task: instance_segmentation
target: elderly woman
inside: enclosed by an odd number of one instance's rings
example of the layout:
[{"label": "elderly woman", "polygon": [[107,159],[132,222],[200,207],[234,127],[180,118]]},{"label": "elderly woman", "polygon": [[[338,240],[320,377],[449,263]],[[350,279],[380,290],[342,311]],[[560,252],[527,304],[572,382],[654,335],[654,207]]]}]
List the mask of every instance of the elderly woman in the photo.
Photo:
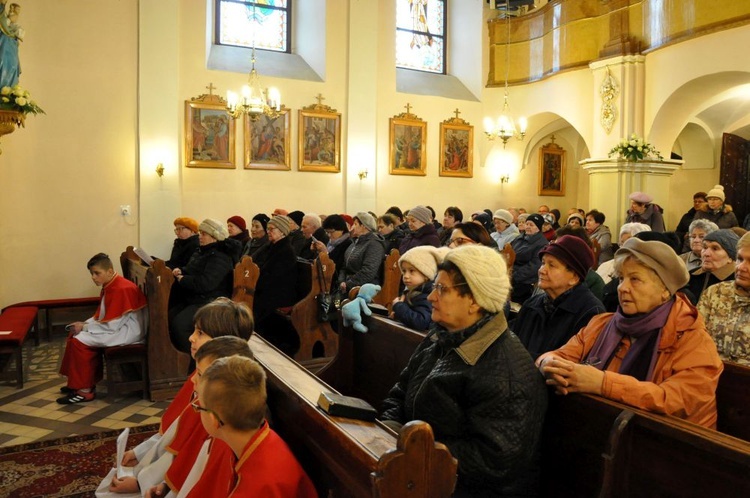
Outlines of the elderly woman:
[{"label": "elderly woman", "polygon": [[701,268],[702,264],[701,254],[703,247],[703,241],[706,235],[720,229],[715,223],[704,219],[698,219],[691,222],[688,230],[690,246],[690,251],[681,254],[680,257],[685,261],[688,272],[691,273]]},{"label": "elderly woman", "polygon": [[631,206],[626,215],[626,222],[631,223],[635,222],[639,223],[643,223],[650,226],[652,231],[656,231],[661,232],[665,231],[665,227],[662,215],[663,211],[661,207],[653,203],[653,197],[648,194],[640,192],[633,192],[629,197]]},{"label": "elderly woman", "polygon": [[727,229],[720,229],[706,235],[703,240],[703,247],[701,251],[701,258],[702,264],[700,269],[694,271],[690,276],[688,288],[693,295],[693,304],[697,304],[701,295],[708,287],[721,282],[734,279],[734,260],[736,256],[736,248],[739,237],[734,231]]},{"label": "elderly woman", "polygon": [[549,243],[541,231],[544,222],[542,215],[535,213],[528,216],[525,223],[526,232],[514,240],[511,245],[515,252],[515,258],[512,275],[512,301],[521,305],[532,295],[533,287],[537,280],[537,273],[541,263],[538,255],[540,250]]},{"label": "elderly woman", "polygon": [[[348,226],[344,218],[341,215],[333,214],[326,217],[322,224],[322,226],[329,238],[328,244],[318,241],[314,243],[315,249],[320,253],[327,253],[330,258],[336,266],[337,270],[343,268],[345,255],[348,248],[352,242],[350,235]],[[337,287],[340,283],[337,278],[336,274],[334,274],[331,290]]]},{"label": "elderly woman", "polygon": [[347,248],[344,259],[344,266],[337,269],[340,271],[339,288],[342,295],[346,295],[354,287],[363,285],[367,283],[380,284],[381,269],[384,263],[385,253],[385,243],[383,239],[377,232],[377,224],[374,217],[366,212],[358,212],[354,218],[350,234],[355,241]]},{"label": "elderly woman", "polygon": [[172,340],[176,348],[184,352],[190,352],[189,338],[193,331],[193,316],[200,307],[219,297],[230,297],[232,292],[233,272],[239,252],[239,242],[229,238],[225,225],[215,219],[206,219],[198,226],[200,246],[185,266],[174,268],[172,272],[175,278],[170,294],[169,313],[169,327]]},{"label": "elderly woman", "polygon": [[270,219],[265,213],[258,213],[252,218],[250,232],[251,239],[246,245],[242,255],[247,255],[255,258],[255,254],[270,243],[267,234],[267,224]]},{"label": "elderly woman", "polygon": [[424,245],[430,245],[434,247],[440,247],[440,241],[435,227],[432,222],[432,216],[430,210],[424,206],[418,205],[410,210],[406,216],[408,227],[411,232],[402,241],[399,247],[399,251],[401,255],[405,254],[411,248]]},{"label": "elderly woman", "polygon": [[481,224],[473,222],[467,223],[459,223],[455,225],[449,242],[447,247],[454,248],[469,244],[479,244],[493,248],[497,248],[497,246],[487,231]]},{"label": "elderly woman", "polygon": [[597,266],[613,259],[613,249],[611,239],[611,233],[609,227],[605,226],[604,223],[606,218],[604,214],[594,208],[586,214],[585,221],[585,228],[591,240],[595,240],[600,246],[600,252]]},{"label": "elderly woman", "polygon": [[175,238],[169,260],[164,262],[167,267],[172,269],[185,266],[189,261],[194,252],[200,247],[198,232],[198,222],[192,218],[186,217],[179,217],[174,220],[174,227]]},{"label": "elderly woman", "polygon": [[234,215],[227,219],[227,230],[229,234],[229,238],[236,240],[241,244],[243,251],[247,244],[251,238],[250,234],[247,228],[245,219],[238,215]]},{"label": "elderly woman", "polygon": [[594,261],[594,254],[584,240],[573,235],[562,235],[556,242],[546,246],[539,253],[542,264],[538,272],[538,286],[543,292],[532,297],[522,306],[517,318],[510,323],[511,327],[534,359],[543,353],[556,349],[562,346],[594,316],[605,311],[601,301],[597,299],[585,283],[586,276]]},{"label": "elderly woman", "polygon": [[576,212],[569,215],[567,219],[567,225],[574,227],[584,227],[585,222],[583,217],[580,213]]},{"label": "elderly woman", "polygon": [[498,209],[493,216],[493,220],[495,231],[490,234],[492,238],[496,243],[499,250],[504,249],[505,245],[510,243],[520,235],[518,228],[513,223],[513,215],[508,210],[502,209]]},{"label": "elderly woman", "polygon": [[750,366],[750,233],[741,236],[737,244],[737,252],[735,266],[735,277],[734,281],[721,282],[708,288],[702,295],[698,304],[698,309],[704,318],[708,332],[713,338],[722,359]]},{"label": "elderly woman", "polygon": [[713,189],[709,190],[706,196],[707,204],[707,208],[696,212],[695,219],[706,219],[713,222],[721,229],[727,229],[740,226],[731,206],[725,203],[725,194],[723,185],[715,185]]},{"label": "elderly woman", "polygon": [[617,312],[598,315],[563,347],[538,357],[537,364],[550,385],[561,395],[577,392],[594,394],[656,413],[673,415],[709,428],[715,428],[717,419],[715,392],[723,364],[698,312],[678,290],[687,283],[689,276],[682,262],[673,249],[661,242],[631,238],[614,255],[620,279],[618,290],[620,305]]},{"label": "elderly woman", "polygon": [[417,348],[383,404],[384,410],[380,418],[393,428],[419,418],[431,424],[436,440],[446,445],[459,462],[456,496],[533,496],[538,492],[540,436],[547,400],[544,385],[528,353],[515,335],[510,332],[502,311],[511,288],[504,259],[497,251],[480,245],[467,245],[449,251],[439,269],[431,295],[433,326],[425,339]]},{"label": "elderly woman", "polygon": [[[620,247],[630,238],[643,231],[650,231],[651,229],[648,225],[641,223],[626,223],[620,227],[618,242]],[[604,281],[605,285],[611,281],[616,274],[614,260],[612,259],[598,266],[597,271]]]}]

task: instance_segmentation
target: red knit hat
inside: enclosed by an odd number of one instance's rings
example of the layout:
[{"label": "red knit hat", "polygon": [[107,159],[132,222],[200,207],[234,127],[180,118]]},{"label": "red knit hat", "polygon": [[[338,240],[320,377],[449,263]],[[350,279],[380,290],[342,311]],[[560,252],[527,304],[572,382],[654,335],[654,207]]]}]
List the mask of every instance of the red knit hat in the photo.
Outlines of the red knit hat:
[{"label": "red knit hat", "polygon": [[237,215],[236,215],[227,219],[227,223],[232,223],[243,231],[247,229],[245,220],[241,217]]}]

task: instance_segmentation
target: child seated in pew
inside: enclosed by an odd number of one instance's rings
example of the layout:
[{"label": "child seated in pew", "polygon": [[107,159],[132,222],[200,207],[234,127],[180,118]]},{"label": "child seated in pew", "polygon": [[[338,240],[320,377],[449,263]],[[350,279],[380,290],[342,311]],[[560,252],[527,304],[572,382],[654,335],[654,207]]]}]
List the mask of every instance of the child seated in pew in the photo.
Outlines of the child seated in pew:
[{"label": "child seated in pew", "polygon": [[193,407],[198,410],[204,428],[214,439],[223,441],[232,450],[224,466],[234,469],[228,484],[228,495],[219,494],[218,486],[225,486],[209,473],[204,473],[204,477],[211,480],[212,496],[251,497],[305,498],[318,496],[314,486],[285,442],[271,429],[265,419],[266,407],[266,383],[265,372],[256,361],[237,356],[215,360],[203,373],[197,384],[197,399],[193,399]]},{"label": "child seated in pew", "polygon": [[[186,412],[190,419],[193,412],[189,409],[191,397],[194,391],[194,380],[197,374],[193,371],[163,415],[158,433],[124,454],[122,465],[136,468],[136,478],[142,469],[158,461],[162,467],[161,476],[157,482],[161,482],[166,471],[169,467],[177,444],[175,440],[179,423],[182,419],[182,429],[188,426],[180,416]],[[194,318],[194,333],[190,336],[191,354],[195,359],[198,351],[205,345],[209,344],[218,338],[226,336],[239,337],[243,343],[247,341],[253,332],[254,323],[251,311],[244,303],[238,303],[226,298],[219,298],[199,309]],[[111,479],[107,477],[103,483],[107,485],[102,490],[97,492],[97,496],[103,497],[107,488],[113,493],[133,493],[139,491],[137,478]],[[199,424],[198,417],[194,417],[193,422]]]},{"label": "child seated in pew", "polygon": [[405,288],[404,293],[392,301],[392,310],[389,317],[399,321],[408,327],[420,331],[428,329],[431,322],[432,304],[427,298],[433,288],[433,281],[437,273],[437,265],[441,263],[449,249],[445,247],[437,248],[430,246],[418,246],[401,256],[398,262]]},{"label": "child seated in pew", "polygon": [[66,386],[60,389],[64,396],[55,400],[60,404],[72,404],[91,401],[95,398],[95,386],[103,377],[102,348],[142,343],[145,336],[147,316],[147,303],[145,295],[134,283],[117,274],[108,255],[99,252],[88,261],[87,266],[95,285],[102,287],[99,306],[92,317],[83,322],[74,322],[65,327],[69,332],[59,374],[69,377]]}]

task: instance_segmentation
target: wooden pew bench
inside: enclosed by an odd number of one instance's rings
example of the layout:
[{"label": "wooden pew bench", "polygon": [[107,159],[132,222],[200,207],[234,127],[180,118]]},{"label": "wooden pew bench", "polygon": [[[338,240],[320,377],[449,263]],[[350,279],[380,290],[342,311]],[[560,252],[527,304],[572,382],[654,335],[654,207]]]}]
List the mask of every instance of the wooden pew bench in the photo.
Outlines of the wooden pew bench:
[{"label": "wooden pew bench", "polygon": [[406,425],[399,438],[395,433],[378,422],[369,422],[330,416],[317,407],[317,399],[322,391],[336,391],[283,354],[258,335],[252,335],[250,346],[256,358],[267,372],[268,405],[272,415],[272,427],[285,439],[315,483],[320,496],[364,498],[449,497],[455,486],[457,464],[445,446],[435,442],[428,424],[416,421]]},{"label": "wooden pew bench", "polygon": [[61,314],[75,310],[76,311],[82,313],[85,318],[92,316],[100,301],[100,296],[93,296],[91,297],[54,299],[44,300],[28,301],[14,304],[6,308],[19,307],[27,307],[31,306],[39,309],[41,319],[38,323],[40,328],[44,330],[46,340],[50,341],[53,322],[53,312],[57,312]]},{"label": "wooden pew bench", "polygon": [[750,442],[750,367],[731,362],[724,361],[724,370],[719,380],[717,391],[718,424],[716,429],[721,432]]},{"label": "wooden pew bench", "polygon": [[38,319],[38,308],[34,306],[13,306],[5,309],[0,315],[0,354],[12,355],[15,359],[16,372],[4,372],[0,375],[0,379],[5,380],[15,378],[17,389],[23,388],[23,345],[29,333],[33,333],[35,345],[39,346]]}]

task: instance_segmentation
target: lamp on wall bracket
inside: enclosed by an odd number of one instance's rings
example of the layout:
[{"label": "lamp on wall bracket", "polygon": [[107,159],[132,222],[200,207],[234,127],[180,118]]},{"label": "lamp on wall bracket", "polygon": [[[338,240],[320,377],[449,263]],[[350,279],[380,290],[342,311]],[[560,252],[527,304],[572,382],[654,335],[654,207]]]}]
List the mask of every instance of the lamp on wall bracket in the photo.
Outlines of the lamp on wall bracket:
[{"label": "lamp on wall bracket", "polygon": [[368,171],[365,167],[358,172],[358,176],[360,180],[363,180],[367,178],[368,174]]},{"label": "lamp on wall bracket", "polygon": [[163,163],[159,163],[156,167],[155,172],[156,170],[156,173],[160,178],[164,176],[165,169]]},{"label": "lamp on wall bracket", "polygon": [[510,178],[508,174],[506,174],[500,177],[500,184],[509,183]]},{"label": "lamp on wall bracket", "polygon": [[510,9],[509,0],[506,0],[505,16],[507,29],[507,33],[505,59],[504,100],[500,116],[496,121],[492,118],[486,117],[484,121],[486,137],[490,140],[497,138],[502,139],[504,149],[509,139],[514,137],[519,140],[523,140],[526,134],[527,120],[523,117],[519,118],[517,127],[510,111],[508,84],[510,56]]}]

